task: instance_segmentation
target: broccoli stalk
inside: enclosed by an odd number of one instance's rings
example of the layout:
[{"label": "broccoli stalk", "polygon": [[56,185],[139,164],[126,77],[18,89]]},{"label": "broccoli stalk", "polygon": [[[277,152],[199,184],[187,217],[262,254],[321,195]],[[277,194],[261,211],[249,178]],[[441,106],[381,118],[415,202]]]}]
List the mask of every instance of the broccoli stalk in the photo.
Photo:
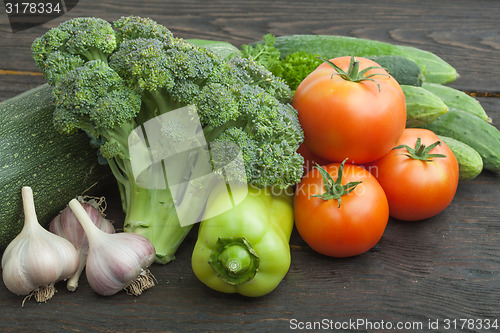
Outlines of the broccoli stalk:
[{"label": "broccoli stalk", "polygon": [[[87,132],[94,142],[100,142],[99,153],[108,163],[117,181],[125,214],[124,231],[144,234],[155,245],[157,262],[166,263],[174,259],[176,251],[194,223],[198,221],[203,212],[209,194],[216,182],[248,183],[254,186],[286,188],[298,182],[302,174],[303,158],[295,152],[304,138],[296,112],[289,103],[292,95],[286,83],[252,60],[239,57],[224,59],[211,51],[174,37],[168,29],[149,19],[131,16],[109,23],[97,18],[78,18],[63,23],[35,40],[32,47],[35,61],[53,87],[55,104],[54,125],[60,132],[70,134],[80,130]],[[186,111],[188,121],[177,118],[178,111]]]},{"label": "broccoli stalk", "polygon": [[129,189],[130,201],[127,211],[127,216],[125,222],[124,229],[129,232],[141,234],[146,237],[155,245],[156,253],[156,262],[163,263],[167,263],[175,259],[175,253],[177,249],[190,230],[191,226],[180,227],[178,218],[175,212],[174,204],[169,189],[164,190],[158,189],[154,190],[142,188],[134,182]]}]

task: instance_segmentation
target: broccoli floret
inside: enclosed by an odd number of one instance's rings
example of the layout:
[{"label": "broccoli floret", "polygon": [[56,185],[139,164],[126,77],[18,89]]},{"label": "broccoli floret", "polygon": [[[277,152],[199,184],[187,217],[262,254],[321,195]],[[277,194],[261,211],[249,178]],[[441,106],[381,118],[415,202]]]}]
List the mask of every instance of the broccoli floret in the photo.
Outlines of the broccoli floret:
[{"label": "broccoli floret", "polygon": [[[87,18],[71,20],[52,29],[34,43],[36,63],[54,87],[55,104],[54,123],[59,132],[70,134],[80,129],[86,131],[100,145],[100,155],[106,159],[117,180],[125,213],[124,230],[145,235],[152,241],[157,252],[157,262],[165,263],[173,259],[178,246],[201,215],[216,177],[202,182],[200,177],[211,173],[220,174],[226,182],[249,183],[255,186],[286,188],[297,183],[302,175],[303,158],[296,152],[303,139],[303,133],[299,123],[296,110],[290,105],[292,94],[286,83],[252,60],[238,57],[223,58],[206,48],[196,46],[172,35],[168,29],[149,19],[131,16],[122,18],[111,24],[98,19]],[[181,119],[176,116],[180,109],[186,111],[187,118]],[[185,227],[180,226],[179,214],[190,223]],[[140,159],[131,158],[132,150],[134,155]],[[153,136],[151,128],[157,129]]]},{"label": "broccoli floret", "polygon": [[67,73],[73,69],[82,66],[86,61],[79,56],[67,54],[67,53],[56,51],[47,56],[44,65],[44,72],[48,82],[54,83],[58,81],[60,77],[62,77]]},{"label": "broccoli floret", "polygon": [[140,38],[150,38],[166,42],[171,41],[173,37],[172,33],[165,27],[150,19],[136,16],[130,16],[126,17],[123,17],[112,23],[116,31],[117,38],[120,44],[124,40],[130,40]]},{"label": "broccoli floret", "polygon": [[267,69],[261,64],[256,62],[251,58],[247,59],[239,57],[235,57],[230,60],[237,68],[234,73],[239,76],[241,81],[245,82],[249,85],[256,85],[263,89],[281,102],[287,102],[291,99],[293,95],[289,87],[285,81]]},{"label": "broccoli floret", "polygon": [[135,117],[140,110],[141,102],[140,96],[124,84],[124,80],[104,62],[100,60],[92,60],[69,72],[56,83],[53,90],[56,107],[54,115],[54,125],[62,133],[72,134],[81,128],[94,137],[102,137],[108,141],[112,141],[116,137],[123,141],[126,146],[128,133],[124,133],[126,137],[122,138],[123,133],[114,133],[127,122],[132,122],[132,128],[138,127],[135,123]]}]

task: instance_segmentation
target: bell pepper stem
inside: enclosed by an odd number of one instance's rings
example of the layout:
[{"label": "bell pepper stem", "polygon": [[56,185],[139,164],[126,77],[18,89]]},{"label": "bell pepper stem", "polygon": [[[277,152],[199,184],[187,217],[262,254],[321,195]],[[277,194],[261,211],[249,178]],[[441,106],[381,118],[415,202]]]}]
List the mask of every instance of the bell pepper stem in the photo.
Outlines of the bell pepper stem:
[{"label": "bell pepper stem", "polygon": [[249,267],[251,263],[250,255],[246,249],[242,246],[238,244],[239,245],[232,245],[224,248],[222,252],[219,257],[219,260],[227,271],[235,274],[244,273]]}]

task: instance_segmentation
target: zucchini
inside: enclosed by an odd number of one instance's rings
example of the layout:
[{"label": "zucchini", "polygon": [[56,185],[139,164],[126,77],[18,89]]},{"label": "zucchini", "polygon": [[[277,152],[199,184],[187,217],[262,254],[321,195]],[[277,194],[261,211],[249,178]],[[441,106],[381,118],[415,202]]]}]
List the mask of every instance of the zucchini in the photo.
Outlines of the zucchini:
[{"label": "zucchini", "polygon": [[436,119],[447,112],[448,112],[448,106],[437,96],[424,88],[410,85],[400,85],[405,95],[407,111],[407,118],[406,127],[420,127]]},{"label": "zucchini", "polygon": [[425,82],[422,87],[435,94],[439,96],[448,107],[452,110],[460,110],[472,113],[473,114],[486,121],[490,121],[490,120],[484,109],[481,105],[478,100],[471,96],[459,90],[446,86],[439,84]]},{"label": "zucchini", "polygon": [[483,161],[481,157],[478,152],[468,145],[458,140],[449,137],[443,136],[438,137],[451,149],[455,156],[457,160],[459,168],[459,181],[466,181],[471,180],[478,176],[482,172],[483,168]]},{"label": "zucchini", "polygon": [[478,152],[482,159],[484,169],[497,172],[500,171],[500,132],[496,127],[480,118],[467,112],[459,110],[450,110],[446,113],[435,120],[423,126],[432,131],[438,135],[450,137],[465,143]]},{"label": "zucchini", "polygon": [[416,62],[407,58],[401,56],[393,55],[389,55],[385,56],[373,56],[368,58],[374,61],[389,72],[390,75],[401,85],[422,86],[425,79],[421,69]]},{"label": "zucchini", "polygon": [[360,38],[342,36],[326,35],[290,35],[276,37],[275,42],[275,47],[281,52],[281,56],[284,57],[291,53],[299,51],[304,51],[327,58],[332,58],[342,56],[351,55],[365,57],[384,55],[395,55],[404,57],[412,60],[419,65],[425,77],[425,82],[442,83],[448,83],[457,79],[458,75],[456,69],[435,54],[418,48],[407,46],[398,45],[372,40]]},{"label": "zucchini", "polygon": [[[107,184],[107,179],[111,179],[109,168],[98,164],[96,150],[90,146],[88,136],[82,132],[69,136],[61,135],[53,128],[52,119],[54,108],[52,100],[52,89],[47,83],[0,103],[0,140],[2,144],[0,148],[0,200],[2,204],[0,210],[0,249],[4,249],[8,243],[21,231],[23,224],[23,214],[21,196],[21,186],[29,186],[33,189],[38,219],[44,227],[64,208],[71,199],[81,194],[95,184]],[[99,186],[92,189],[98,190]]]}]

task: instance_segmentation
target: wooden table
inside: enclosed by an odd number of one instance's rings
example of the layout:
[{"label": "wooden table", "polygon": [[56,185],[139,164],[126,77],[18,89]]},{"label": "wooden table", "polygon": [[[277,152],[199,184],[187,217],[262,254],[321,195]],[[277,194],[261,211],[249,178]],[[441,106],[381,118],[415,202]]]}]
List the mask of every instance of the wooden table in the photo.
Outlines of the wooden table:
[{"label": "wooden table", "polygon": [[[396,331],[398,325],[414,326],[424,331],[446,331],[447,324],[461,332],[498,319],[500,324],[500,178],[498,174],[484,172],[473,181],[460,184],[454,201],[442,214],[426,221],[407,223],[391,220],[379,244],[365,254],[350,259],[335,259],[319,255],[312,251],[294,230],[291,242],[292,264],[288,274],[278,288],[267,296],[254,299],[218,293],[206,287],[194,276],[190,264],[190,257],[196,238],[196,232],[192,231],[178,251],[176,261],[164,266],[155,265],[151,268],[159,284],[138,298],[121,293],[110,297],[101,297],[94,293],[83,278],[77,291],[70,294],[62,284],[55,298],[44,304],[28,303],[21,309],[21,298],[12,294],[0,283],[0,331],[17,332],[22,330],[59,331],[147,332],[152,331],[188,332],[231,331],[282,332],[304,328],[315,323],[323,326],[313,330],[344,328],[338,331],[371,331],[375,330]],[[449,86],[476,94],[496,126],[500,126],[500,99],[495,95],[500,89],[500,2],[483,0],[357,1],[252,0],[178,1],[82,0],[75,8],[65,15],[46,24],[13,34],[4,11],[0,15],[0,101],[44,83],[31,58],[30,46],[33,39],[64,20],[79,16],[97,16],[110,20],[131,14],[150,17],[167,26],[178,37],[224,40],[239,45],[252,42],[269,32],[276,35],[301,34],[332,34],[360,37],[417,47],[436,53],[455,67],[461,76]],[[111,217],[119,223],[124,216],[119,210],[116,189],[110,188],[107,192]]]}]

